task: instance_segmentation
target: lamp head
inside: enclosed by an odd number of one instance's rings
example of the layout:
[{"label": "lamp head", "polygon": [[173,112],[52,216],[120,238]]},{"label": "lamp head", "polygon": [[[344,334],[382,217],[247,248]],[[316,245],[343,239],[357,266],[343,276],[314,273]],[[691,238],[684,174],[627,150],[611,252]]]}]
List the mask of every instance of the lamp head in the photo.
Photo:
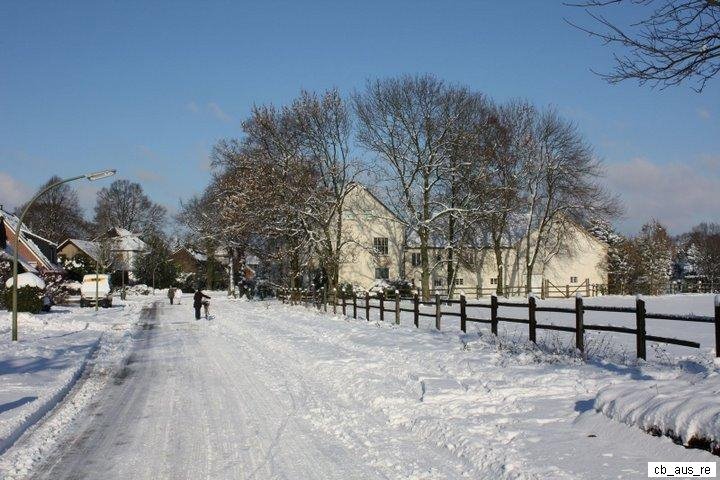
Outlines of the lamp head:
[{"label": "lamp head", "polygon": [[111,170],[107,170],[90,173],[85,175],[85,179],[86,178],[90,181],[94,181],[110,177],[116,174],[116,170],[114,169],[109,169]]}]

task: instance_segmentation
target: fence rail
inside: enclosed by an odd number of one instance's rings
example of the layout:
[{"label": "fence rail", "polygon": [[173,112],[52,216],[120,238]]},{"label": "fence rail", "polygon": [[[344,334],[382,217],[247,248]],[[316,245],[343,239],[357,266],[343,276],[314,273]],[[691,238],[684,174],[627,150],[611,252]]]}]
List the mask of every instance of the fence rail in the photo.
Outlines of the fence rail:
[{"label": "fence rail", "polygon": [[[461,295],[459,300],[442,299],[437,293],[432,301],[421,301],[417,294],[410,297],[402,297],[397,293],[389,299],[382,294],[372,298],[367,292],[362,298],[352,294],[351,298],[330,296],[323,290],[313,293],[306,290],[291,289],[277,292],[283,303],[313,305],[317,308],[328,312],[329,305],[336,314],[339,308],[342,314],[357,319],[359,311],[364,311],[364,318],[370,322],[372,309],[378,310],[380,321],[384,321],[386,312],[392,314],[396,324],[400,324],[400,312],[412,313],[415,327],[419,327],[419,318],[435,318],[435,329],[440,330],[444,319],[459,318],[461,331],[467,332],[467,322],[489,324],[493,334],[497,336],[499,323],[511,323],[528,325],[529,340],[536,343],[536,333],[537,329],[575,333],[575,347],[582,352],[585,348],[584,343],[585,330],[602,331],[634,335],[636,339],[636,353],[638,358],[646,359],[647,341],[683,346],[693,348],[700,348],[700,343],[690,340],[648,335],[646,325],[647,320],[667,320],[700,323],[713,323],[715,332],[715,355],[720,358],[720,294],[715,297],[714,316],[686,315],[655,313],[647,313],[644,299],[638,296],[634,307],[626,307],[585,305],[582,296],[577,295],[574,307],[538,306],[536,297],[531,296],[524,302],[499,301],[497,295],[490,296],[490,303],[467,302],[466,297]],[[635,318],[635,328],[618,326],[589,324],[585,322],[585,312],[609,312],[621,314],[632,314]],[[536,319],[537,312],[547,312],[574,315],[575,326],[568,326],[538,323]],[[527,318],[502,316],[498,314],[499,307],[522,309],[527,310]],[[490,309],[490,318],[471,317],[467,313],[468,308]],[[419,307],[434,307],[434,313],[421,312]],[[459,305],[460,311],[449,311],[443,307]],[[400,307],[403,300],[412,302],[412,308]]]}]

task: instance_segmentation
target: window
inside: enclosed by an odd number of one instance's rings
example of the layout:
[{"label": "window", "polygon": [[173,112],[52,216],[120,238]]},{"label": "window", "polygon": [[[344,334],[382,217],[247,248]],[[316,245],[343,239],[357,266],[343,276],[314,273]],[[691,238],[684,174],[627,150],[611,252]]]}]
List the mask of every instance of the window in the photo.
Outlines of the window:
[{"label": "window", "polygon": [[460,286],[464,284],[464,279],[462,278],[457,278],[454,280],[454,284],[457,286]]},{"label": "window", "polygon": [[373,239],[373,246],[375,251],[379,254],[384,255],[388,254],[388,237],[377,237]]},{"label": "window", "polygon": [[444,283],[442,278],[435,278],[433,281],[433,286],[436,287],[442,287]]},{"label": "window", "polygon": [[570,282],[571,284],[579,282],[578,281],[578,277],[574,276],[570,277]]},{"label": "window", "polygon": [[490,278],[490,284],[493,285],[497,285],[498,281],[498,278],[496,277],[492,278]]},{"label": "window", "polygon": [[421,257],[420,253],[412,253],[411,256],[411,266],[414,267],[419,267],[421,264]]},{"label": "window", "polygon": [[389,278],[389,268],[387,267],[377,267],[375,270],[375,278],[378,279],[383,279],[388,280]]}]

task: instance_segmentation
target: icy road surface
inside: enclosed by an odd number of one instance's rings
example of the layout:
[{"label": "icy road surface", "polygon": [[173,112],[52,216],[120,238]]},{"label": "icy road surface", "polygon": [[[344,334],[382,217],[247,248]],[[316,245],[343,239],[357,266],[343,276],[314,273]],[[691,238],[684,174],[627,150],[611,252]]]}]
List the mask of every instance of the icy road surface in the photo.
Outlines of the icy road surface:
[{"label": "icy road surface", "polygon": [[[434,332],[429,319],[418,331],[411,324],[355,320],[273,302],[249,302],[225,299],[219,292],[212,299],[213,320],[194,321],[190,304],[170,306],[159,300],[155,309],[142,315],[144,327],[136,333],[127,366],[115,368],[106,382],[73,422],[55,434],[54,447],[44,447],[39,434],[74,401],[73,393],[3,457],[8,464],[22,463],[25,449],[35,452],[29,477],[47,479],[474,479],[624,479],[645,478],[648,461],[714,461],[718,458],[699,450],[689,450],[597,413],[592,406],[598,390],[619,382],[646,382],[699,379],[698,375],[714,375],[712,366],[695,365],[707,373],[649,364],[640,368],[600,362],[588,363],[567,356],[548,354],[511,344],[499,346],[492,336],[452,331]],[[8,478],[28,478],[20,470]]]}]

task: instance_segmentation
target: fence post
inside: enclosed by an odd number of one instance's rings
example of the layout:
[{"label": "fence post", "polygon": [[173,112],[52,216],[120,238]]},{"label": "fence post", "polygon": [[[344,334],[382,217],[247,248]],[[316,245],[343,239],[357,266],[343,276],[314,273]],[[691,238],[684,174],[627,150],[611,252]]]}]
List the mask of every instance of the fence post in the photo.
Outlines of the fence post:
[{"label": "fence post", "polygon": [[541,299],[543,299],[547,298],[548,294],[547,295],[548,287],[548,280],[546,279],[544,279],[541,284],[542,285],[541,292]]},{"label": "fence post", "polygon": [[636,340],[637,345],[636,348],[638,358],[646,359],[646,312],[645,301],[643,300],[641,295],[637,295],[636,302],[636,329],[637,327]]},{"label": "fence post", "polygon": [[400,323],[400,295],[398,290],[395,290],[395,322],[398,326]]},{"label": "fence post", "polygon": [[466,297],[464,293],[460,293],[460,309],[461,329],[462,333],[466,333],[466,322],[467,318],[466,313]]},{"label": "fence post", "polygon": [[529,326],[529,340],[534,343],[536,343],[536,327],[537,323],[536,316],[536,300],[535,296],[531,295],[528,299],[529,310],[528,314]]},{"label": "fence post", "polygon": [[344,290],[343,289],[342,302],[342,313],[345,317],[346,313],[346,299]]},{"label": "fence post", "polygon": [[436,293],[435,295],[436,317],[436,329],[439,330],[441,329],[441,308],[440,295]]},{"label": "fence post", "polygon": [[327,290],[324,286],[322,289],[323,301],[323,308],[324,312],[327,312]]},{"label": "fence post", "polygon": [[366,320],[369,321],[370,321],[370,303],[369,292],[366,291],[365,294],[365,302],[366,316]]},{"label": "fence post", "polygon": [[379,310],[380,317],[380,321],[384,321],[384,292],[381,291],[379,294],[379,304],[380,312]]},{"label": "fence post", "polygon": [[337,287],[333,288],[333,294],[332,298],[333,306],[333,314],[337,314]]},{"label": "fence post", "polygon": [[414,324],[416,328],[419,328],[419,296],[417,292],[415,292],[413,297],[414,309]]},{"label": "fence post", "polygon": [[353,318],[356,319],[357,319],[357,296],[355,292],[353,290]]},{"label": "fence post", "polygon": [[566,298],[570,298],[570,288],[569,284],[566,284],[566,291],[565,296]]},{"label": "fence post", "polygon": [[497,336],[498,328],[498,322],[497,318],[498,308],[498,300],[496,294],[491,294],[491,333]]},{"label": "fence post", "polygon": [[716,295],[714,304],[715,306],[714,312],[715,322],[715,343],[716,357],[720,359],[720,295]]},{"label": "fence post", "polygon": [[576,346],[579,351],[584,352],[584,314],[583,299],[580,293],[576,293],[575,308],[576,330]]},{"label": "fence post", "polygon": [[586,280],[586,296],[589,297],[590,295],[590,280],[588,277]]}]

